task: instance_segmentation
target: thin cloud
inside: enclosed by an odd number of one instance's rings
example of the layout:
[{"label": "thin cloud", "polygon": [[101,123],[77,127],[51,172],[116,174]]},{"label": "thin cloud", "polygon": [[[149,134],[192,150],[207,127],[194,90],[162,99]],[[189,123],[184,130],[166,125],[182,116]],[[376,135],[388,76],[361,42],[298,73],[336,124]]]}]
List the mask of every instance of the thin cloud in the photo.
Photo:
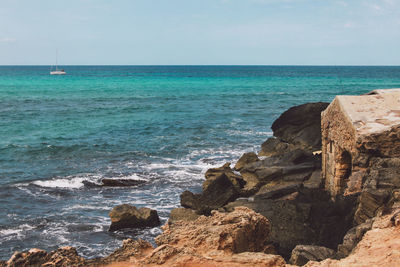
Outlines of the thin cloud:
[{"label": "thin cloud", "polygon": [[14,38],[6,37],[2,37],[4,38],[0,38],[0,43],[15,43],[17,40]]}]

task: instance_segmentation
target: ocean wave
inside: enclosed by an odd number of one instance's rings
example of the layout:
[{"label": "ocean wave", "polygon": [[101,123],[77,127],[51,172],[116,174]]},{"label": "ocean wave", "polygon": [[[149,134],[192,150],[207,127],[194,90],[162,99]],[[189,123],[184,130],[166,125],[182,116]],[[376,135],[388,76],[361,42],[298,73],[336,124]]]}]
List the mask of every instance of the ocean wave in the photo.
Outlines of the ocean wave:
[{"label": "ocean wave", "polygon": [[138,180],[142,181],[147,179],[137,174],[133,173],[131,174],[123,175],[107,176],[103,176],[103,174],[83,174],[75,176],[69,176],[61,178],[57,177],[49,180],[37,180],[30,183],[44,188],[52,188],[75,189],[79,189],[84,187],[84,186],[89,184],[95,186],[101,186],[101,179],[105,178],[109,178],[113,179],[115,178],[129,180]]},{"label": "ocean wave", "polygon": [[227,133],[232,136],[238,136],[236,135],[247,136],[262,136],[269,137],[273,136],[273,132],[269,131],[258,131],[250,130],[246,131],[236,130],[228,130]]},{"label": "ocean wave", "polygon": [[19,226],[11,228],[4,229],[0,229],[0,240],[6,241],[11,239],[15,239],[16,237],[20,237],[24,236],[23,232],[29,231],[35,228],[35,227],[28,224],[23,224]]},{"label": "ocean wave", "polygon": [[85,178],[75,178],[71,179],[65,178],[59,178],[61,179],[47,180],[43,181],[41,180],[33,182],[33,184],[34,184],[41,187],[54,188],[64,188],[77,189],[83,187]]}]

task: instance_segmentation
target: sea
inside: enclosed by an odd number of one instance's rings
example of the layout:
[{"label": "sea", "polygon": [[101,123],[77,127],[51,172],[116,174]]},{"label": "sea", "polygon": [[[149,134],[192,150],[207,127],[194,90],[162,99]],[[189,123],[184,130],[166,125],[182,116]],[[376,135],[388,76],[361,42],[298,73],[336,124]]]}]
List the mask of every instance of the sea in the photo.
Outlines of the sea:
[{"label": "sea", "polygon": [[[332,101],[335,95],[345,94],[360,95],[379,88],[400,88],[400,67],[382,66],[141,66],[64,66],[67,76],[49,76],[50,66],[0,66],[0,259],[8,259],[14,251],[20,251],[35,247],[51,251],[60,246],[75,246],[82,257],[104,256],[121,246],[122,240],[128,238],[141,238],[154,243],[154,237],[161,233],[161,228],[126,229],[114,232],[108,232],[110,221],[108,214],[114,206],[125,203],[140,207],[147,207],[157,210],[163,225],[167,220],[171,209],[181,206],[179,195],[186,190],[200,192],[206,170],[230,162],[234,164],[244,152],[260,151],[260,144],[273,135],[271,125],[280,114],[292,106],[309,102]],[[101,178],[115,178],[145,180],[144,184],[133,187],[100,187]]]}]

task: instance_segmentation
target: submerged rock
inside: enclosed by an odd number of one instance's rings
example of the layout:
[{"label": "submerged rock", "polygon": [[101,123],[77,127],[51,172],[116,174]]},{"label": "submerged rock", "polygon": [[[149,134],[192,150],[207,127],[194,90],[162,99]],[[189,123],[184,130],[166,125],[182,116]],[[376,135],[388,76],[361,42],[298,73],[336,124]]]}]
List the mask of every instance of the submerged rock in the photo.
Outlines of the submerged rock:
[{"label": "submerged rock", "polygon": [[126,204],[122,204],[117,206],[113,208],[109,214],[111,219],[111,223],[109,231],[113,231],[125,228],[151,227],[154,227],[160,225],[160,221],[158,216],[157,211],[146,208],[142,208],[138,209],[134,206]]},{"label": "submerged rock", "polygon": [[127,179],[105,178],[100,181],[102,182],[101,186],[111,187],[130,186],[135,186],[140,185],[145,183],[147,181],[141,180]]}]

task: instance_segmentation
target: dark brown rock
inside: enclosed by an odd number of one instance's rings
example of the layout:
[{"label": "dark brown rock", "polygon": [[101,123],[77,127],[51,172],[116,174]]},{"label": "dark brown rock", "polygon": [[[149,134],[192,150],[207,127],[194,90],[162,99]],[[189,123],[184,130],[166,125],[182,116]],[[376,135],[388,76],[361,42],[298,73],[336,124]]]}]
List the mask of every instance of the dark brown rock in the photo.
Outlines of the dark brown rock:
[{"label": "dark brown rock", "polygon": [[117,206],[113,208],[109,214],[111,221],[111,225],[109,231],[113,231],[125,228],[151,227],[154,227],[160,225],[160,221],[158,216],[157,211],[146,208],[142,208],[138,209],[135,207],[127,204],[123,204]]},{"label": "dark brown rock", "polygon": [[147,181],[142,180],[124,179],[109,178],[105,178],[100,181],[102,182],[101,186],[111,187],[130,186],[135,186],[144,184]]},{"label": "dark brown rock", "polygon": [[203,191],[206,191],[209,185],[213,183],[214,180],[222,174],[223,174],[230,180],[232,184],[236,189],[238,192],[242,188],[245,183],[244,179],[239,175],[234,173],[232,169],[230,167],[230,163],[226,163],[222,166],[217,168],[212,168],[207,170],[205,174],[206,181],[203,182]]},{"label": "dark brown rock", "polygon": [[316,170],[311,174],[310,178],[303,183],[306,188],[315,189],[323,188],[322,187],[322,183],[321,170]]},{"label": "dark brown rock", "polygon": [[354,217],[355,224],[360,224],[364,222],[368,219],[370,219],[376,216],[379,209],[384,207],[385,203],[389,200],[390,196],[390,192],[388,190],[380,189],[373,189],[367,188],[362,191],[360,198],[358,207]]},{"label": "dark brown rock", "polygon": [[300,266],[301,266],[305,264],[309,261],[321,261],[328,258],[335,258],[335,254],[336,254],[334,250],[322,246],[306,245],[298,245],[293,249],[289,263],[292,264]]},{"label": "dark brown rock", "polygon": [[295,145],[284,142],[275,137],[271,137],[266,140],[261,146],[261,150],[258,154],[258,156],[273,156],[282,154],[295,149]]},{"label": "dark brown rock", "polygon": [[263,215],[271,221],[271,240],[274,244],[279,254],[289,258],[291,252],[295,246],[300,244],[325,246],[332,249],[336,249],[337,245],[341,243],[344,235],[352,226],[354,212],[357,196],[350,196],[332,201],[329,194],[319,189],[310,189],[302,187],[298,185],[277,187],[275,191],[270,191],[265,194],[256,195],[247,199],[240,199],[228,204],[224,208],[229,211],[236,206],[246,206]]},{"label": "dark brown rock", "polygon": [[225,174],[226,173],[222,173],[217,176],[209,179],[210,183],[206,187],[204,191],[200,194],[194,194],[190,191],[186,191],[181,194],[181,205],[186,208],[194,209],[199,214],[205,214],[209,215],[212,210],[217,209],[223,206],[239,197],[239,193],[236,188],[236,187],[232,182]]},{"label": "dark brown rock", "polygon": [[243,173],[253,173],[257,176],[259,180],[263,182],[267,182],[278,179],[281,179],[285,176],[289,177],[286,179],[290,181],[289,175],[295,174],[306,173],[301,179],[307,178],[307,174],[309,177],[313,171],[321,168],[321,160],[319,156],[314,156],[311,152],[301,149],[297,149],[292,151],[284,153],[280,155],[271,157],[251,163],[246,164],[241,170],[240,172],[243,176]]},{"label": "dark brown rock", "polygon": [[342,258],[347,257],[361,240],[365,233],[371,229],[372,227],[373,220],[367,220],[367,221],[348,230],[345,236],[344,236],[342,244],[338,244],[337,254],[338,258]]},{"label": "dark brown rock", "polygon": [[244,153],[240,158],[236,164],[234,168],[234,170],[239,171],[246,165],[250,163],[256,162],[260,160],[254,152],[247,152],[249,153]]},{"label": "dark brown rock", "polygon": [[318,102],[316,103],[309,103],[293,107],[286,111],[276,120],[274,122],[271,127],[274,133],[274,136],[284,142],[293,144],[299,147],[314,150],[321,150],[321,112],[326,109],[329,103]]}]

